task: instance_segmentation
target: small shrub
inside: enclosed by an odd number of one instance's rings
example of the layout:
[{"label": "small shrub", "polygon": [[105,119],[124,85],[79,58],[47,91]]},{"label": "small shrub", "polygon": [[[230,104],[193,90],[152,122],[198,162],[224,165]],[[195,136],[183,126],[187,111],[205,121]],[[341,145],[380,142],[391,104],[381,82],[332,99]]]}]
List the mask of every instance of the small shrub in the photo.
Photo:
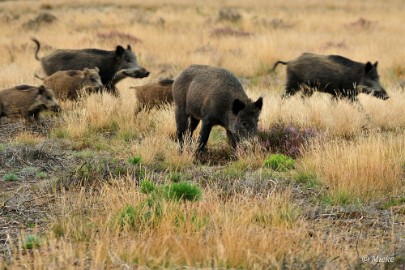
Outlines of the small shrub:
[{"label": "small shrub", "polygon": [[121,210],[118,216],[118,224],[120,227],[129,226],[134,226],[136,218],[136,212],[133,206],[132,205],[128,205]]},{"label": "small shrub", "polygon": [[156,189],[156,185],[152,182],[148,180],[143,180],[141,183],[140,191],[145,194],[149,194],[155,191]]},{"label": "small shrub", "polygon": [[264,162],[264,166],[269,167],[274,170],[277,171],[281,171],[283,172],[295,168],[295,161],[289,157],[282,154],[273,154],[266,158]]},{"label": "small shrub", "polygon": [[142,160],[141,156],[135,155],[137,156],[134,156],[128,159],[128,162],[133,165],[135,165],[140,164]]},{"label": "small shrub", "polygon": [[40,247],[41,244],[41,240],[39,236],[35,235],[27,235],[25,240],[24,247],[26,249],[31,249]]},{"label": "small shrub", "polygon": [[313,139],[322,137],[323,133],[315,129],[306,128],[306,129],[299,128],[292,126],[285,126],[282,124],[278,124],[267,131],[260,131],[258,136],[260,144],[264,150],[283,154],[287,155],[293,158],[296,158],[302,155],[303,147],[307,145]]},{"label": "small shrub", "polygon": [[9,181],[10,182],[19,180],[18,176],[12,173],[7,173],[9,174],[5,174],[3,177],[4,182],[5,181]]},{"label": "small shrub", "polygon": [[201,197],[202,193],[200,188],[194,185],[190,184],[186,182],[181,182],[179,183],[174,183],[167,186],[166,185],[165,192],[165,197],[172,200],[178,201],[182,200],[195,201],[199,200]]}]

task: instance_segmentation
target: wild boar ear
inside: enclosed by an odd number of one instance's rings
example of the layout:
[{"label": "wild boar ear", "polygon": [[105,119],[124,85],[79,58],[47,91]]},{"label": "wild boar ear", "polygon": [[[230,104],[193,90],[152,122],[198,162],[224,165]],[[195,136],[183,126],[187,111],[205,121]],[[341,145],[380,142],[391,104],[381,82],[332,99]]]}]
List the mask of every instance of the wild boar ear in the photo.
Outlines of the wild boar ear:
[{"label": "wild boar ear", "polygon": [[378,61],[377,60],[374,64],[374,66],[376,69],[378,65]]},{"label": "wild boar ear", "polygon": [[234,115],[236,115],[245,108],[245,104],[241,101],[239,99],[235,99],[232,104],[232,111]]},{"label": "wild boar ear", "polygon": [[115,54],[118,56],[122,56],[124,54],[125,50],[122,46],[118,45],[116,48]]},{"label": "wild boar ear", "polygon": [[373,65],[369,62],[367,62],[365,66],[365,71],[364,69],[366,75],[368,73],[373,69]]},{"label": "wild boar ear", "polygon": [[99,68],[97,67],[93,68],[97,71],[95,72],[99,72]]},{"label": "wild boar ear", "polygon": [[132,49],[130,45],[128,43],[127,48],[127,49],[131,51]]},{"label": "wild boar ear", "polygon": [[254,102],[255,107],[259,109],[259,112],[262,108],[263,104],[263,98],[261,97],[259,97],[256,102]]}]

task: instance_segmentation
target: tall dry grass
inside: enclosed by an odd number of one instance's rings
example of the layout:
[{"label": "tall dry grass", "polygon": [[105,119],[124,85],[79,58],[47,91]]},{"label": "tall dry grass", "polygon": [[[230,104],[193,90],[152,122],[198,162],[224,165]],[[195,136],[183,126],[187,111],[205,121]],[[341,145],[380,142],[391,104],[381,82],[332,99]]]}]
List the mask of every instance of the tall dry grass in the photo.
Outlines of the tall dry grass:
[{"label": "tall dry grass", "polygon": [[[164,201],[161,206],[162,215],[160,220],[145,226],[139,223],[132,227],[118,227],[114,225],[121,210],[128,205],[137,206],[145,200],[145,195],[139,193],[134,185],[122,179],[103,186],[98,193],[68,192],[59,197],[54,210],[58,213],[51,223],[53,231],[43,236],[42,246],[27,256],[19,249],[15,250],[14,257],[19,258],[13,262],[16,268],[29,265],[35,270],[43,267],[64,268],[72,267],[97,269],[101,268],[140,267],[162,268],[195,267],[205,268],[209,267],[242,268],[269,268],[280,269],[287,265],[291,267],[308,267],[321,261],[327,262],[341,253],[343,248],[345,254],[337,260],[348,267],[356,262],[356,251],[347,247],[336,247],[333,241],[324,241],[325,234],[319,233],[309,234],[310,228],[301,215],[299,206],[291,202],[290,190],[268,194],[265,198],[249,198],[242,195],[236,196],[228,201],[220,201],[215,190],[205,190],[203,201],[192,203],[176,203]],[[356,248],[361,251],[367,250],[368,245],[360,245]]]},{"label": "tall dry grass", "polygon": [[398,136],[390,134],[378,134],[359,138],[352,141],[333,140],[325,143],[315,143],[305,154],[302,163],[306,170],[310,171],[315,173],[320,181],[329,187],[329,192],[334,193],[344,192],[350,195],[352,199],[357,198],[365,200],[375,198],[382,195],[396,195],[404,193],[404,185],[403,181],[405,154],[405,138],[403,134]]}]

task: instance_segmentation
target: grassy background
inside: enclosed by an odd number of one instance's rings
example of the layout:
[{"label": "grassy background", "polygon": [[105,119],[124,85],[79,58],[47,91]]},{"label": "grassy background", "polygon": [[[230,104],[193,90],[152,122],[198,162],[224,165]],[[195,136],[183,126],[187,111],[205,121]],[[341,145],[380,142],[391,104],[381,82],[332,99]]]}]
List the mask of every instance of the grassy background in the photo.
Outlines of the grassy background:
[{"label": "grassy background", "polygon": [[[89,269],[134,267],[167,268],[181,267],[268,268],[322,268],[345,269],[363,265],[361,257],[375,255],[394,257],[397,266],[403,265],[404,195],[405,94],[398,83],[405,79],[404,50],[403,1],[279,1],[146,1],[72,1],[68,3],[40,1],[0,2],[0,89],[22,84],[40,84],[33,74],[43,72],[34,57],[35,46],[29,37],[35,37],[42,42],[40,57],[58,48],[100,48],[113,50],[117,44],[131,44],[140,64],[151,72],[150,77],[140,80],[126,79],[119,83],[120,98],[104,94],[85,97],[76,103],[62,102],[63,113],[58,117],[45,113],[46,128],[40,131],[3,120],[0,129],[0,208],[2,212],[0,238],[5,245],[0,254],[0,268],[17,269],[28,265],[35,269],[50,268],[85,268]],[[262,165],[270,152],[260,149],[256,143],[246,144],[234,154],[226,144],[226,136],[221,128],[215,128],[210,136],[208,157],[202,163],[193,159],[192,146],[181,155],[174,140],[175,124],[173,107],[169,105],[160,110],[132,114],[137,103],[132,87],[167,77],[176,77],[187,65],[199,63],[228,68],[240,78],[252,100],[264,95],[264,105],[259,124],[264,132],[277,125],[292,126],[303,129],[313,129],[324,135],[304,147],[302,155],[295,160],[295,169],[284,172],[275,171]],[[316,94],[304,103],[298,95],[283,103],[280,98],[285,82],[285,67],[279,67],[276,73],[269,72],[275,61],[294,59],[304,52],[342,55],[357,61],[379,61],[378,69],[381,81],[391,98],[383,101],[361,94],[360,99],[363,108],[345,102],[333,103],[327,94]],[[203,196],[199,202],[176,202],[156,199],[151,203],[149,197],[139,191],[139,183],[146,179],[159,184],[180,180],[193,182],[202,188]],[[117,227],[119,216],[129,206],[133,206],[135,222]],[[42,240],[32,251],[26,249],[27,236],[36,235]],[[57,17],[52,23],[35,20],[44,11]],[[232,20],[220,13],[239,14],[240,19]],[[141,156],[140,164],[132,165],[127,159]],[[27,198],[36,203],[27,204]]]}]

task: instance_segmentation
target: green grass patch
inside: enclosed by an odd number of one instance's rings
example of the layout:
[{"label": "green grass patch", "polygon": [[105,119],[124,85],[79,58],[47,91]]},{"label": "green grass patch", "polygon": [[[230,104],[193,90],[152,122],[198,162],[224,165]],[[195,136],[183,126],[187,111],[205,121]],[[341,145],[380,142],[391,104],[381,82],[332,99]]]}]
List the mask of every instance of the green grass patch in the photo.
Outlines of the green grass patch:
[{"label": "green grass patch", "polygon": [[187,182],[181,182],[177,183],[173,183],[167,186],[166,185],[165,191],[164,193],[166,198],[177,201],[183,200],[186,201],[196,201],[200,199],[202,194],[202,192],[200,188]]},{"label": "green grass patch", "polygon": [[352,194],[344,190],[338,190],[336,191],[332,191],[321,197],[321,202],[323,205],[332,206],[342,206],[351,204],[356,201]]},{"label": "green grass patch", "polygon": [[40,179],[44,179],[48,177],[47,173],[43,171],[41,171],[37,173],[36,176],[36,177]]},{"label": "green grass patch", "polygon": [[276,171],[286,172],[287,171],[295,168],[295,161],[291,158],[285,155],[281,154],[273,154],[269,156],[264,160],[264,166],[272,169]]},{"label": "green grass patch", "polygon": [[118,224],[120,227],[129,226],[134,226],[136,218],[136,213],[135,209],[132,205],[128,205],[122,209],[121,210],[118,216]]},{"label": "green grass patch", "polygon": [[52,130],[51,136],[55,138],[64,139],[69,138],[70,136],[69,132],[64,128],[60,127],[62,128],[57,128]]},{"label": "green grass patch", "polygon": [[35,223],[31,222],[27,222],[25,226],[27,227],[25,228],[34,228],[35,227]]},{"label": "green grass patch", "polygon": [[316,188],[320,186],[321,186],[321,184],[318,180],[316,174],[311,172],[297,172],[294,178],[295,181],[302,184],[306,187],[311,188]]},{"label": "green grass patch", "polygon": [[152,182],[148,180],[143,180],[141,183],[140,191],[145,194],[150,194],[156,191],[157,188],[155,184]]},{"label": "green grass patch", "polygon": [[185,178],[183,174],[180,172],[173,172],[169,174],[167,178],[170,182],[176,183],[180,182],[183,178]]},{"label": "green grass patch", "polygon": [[405,196],[401,196],[399,197],[391,198],[380,207],[383,209],[388,209],[392,207],[401,205],[405,204]]},{"label": "green grass patch", "polygon": [[8,173],[4,175],[3,178],[4,181],[12,182],[14,181],[18,181],[19,179],[17,175],[13,173]]},{"label": "green grass patch", "polygon": [[137,165],[141,163],[142,161],[142,160],[141,156],[137,155],[134,156],[129,158],[128,161],[129,163],[133,165]]},{"label": "green grass patch", "polygon": [[39,236],[35,235],[27,235],[25,239],[24,245],[23,245],[25,249],[32,249],[37,248],[41,246],[41,240]]}]

